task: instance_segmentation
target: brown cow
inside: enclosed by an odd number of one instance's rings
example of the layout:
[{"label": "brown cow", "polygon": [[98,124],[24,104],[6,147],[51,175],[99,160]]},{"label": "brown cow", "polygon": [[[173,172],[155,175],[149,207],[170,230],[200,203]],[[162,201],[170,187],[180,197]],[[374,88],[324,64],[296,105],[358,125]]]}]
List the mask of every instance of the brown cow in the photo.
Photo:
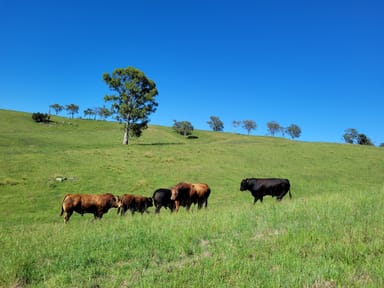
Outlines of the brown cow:
[{"label": "brown cow", "polygon": [[151,197],[146,197],[137,195],[129,194],[125,194],[120,197],[119,198],[119,203],[118,213],[120,213],[120,215],[124,215],[127,210],[130,210],[132,215],[137,211],[138,211],[142,214],[145,212],[147,212],[147,208],[153,206],[153,202]]},{"label": "brown cow", "polygon": [[201,209],[204,204],[207,208],[208,200],[211,191],[208,185],[203,183],[194,183],[180,182],[171,189],[171,200],[175,200],[176,211],[178,211],[180,206],[184,206],[188,211],[192,204],[198,204],[198,209]]},{"label": "brown cow", "polygon": [[68,222],[74,211],[82,215],[85,213],[93,213],[95,219],[97,218],[101,219],[104,213],[107,213],[110,208],[119,208],[118,197],[110,193],[99,195],[101,194],[66,194],[62,202],[62,207],[60,215],[61,217],[65,211],[64,223]]}]

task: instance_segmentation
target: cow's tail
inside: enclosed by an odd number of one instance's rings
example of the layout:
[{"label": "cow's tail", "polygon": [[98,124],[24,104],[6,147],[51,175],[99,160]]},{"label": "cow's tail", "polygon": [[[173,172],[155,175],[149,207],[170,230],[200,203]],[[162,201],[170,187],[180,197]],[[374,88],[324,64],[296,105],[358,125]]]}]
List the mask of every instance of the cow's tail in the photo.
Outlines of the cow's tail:
[{"label": "cow's tail", "polygon": [[292,197],[291,190],[290,187],[288,191],[289,195],[290,200]]},{"label": "cow's tail", "polygon": [[62,216],[64,212],[63,203],[66,198],[69,194],[66,194],[63,199],[62,201],[61,208],[61,213],[59,214],[60,218]]}]

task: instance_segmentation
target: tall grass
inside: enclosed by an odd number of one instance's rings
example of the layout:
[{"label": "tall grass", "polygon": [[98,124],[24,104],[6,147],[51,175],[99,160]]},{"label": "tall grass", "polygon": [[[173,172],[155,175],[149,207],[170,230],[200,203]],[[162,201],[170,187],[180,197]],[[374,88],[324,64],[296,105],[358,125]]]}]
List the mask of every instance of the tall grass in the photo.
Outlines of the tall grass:
[{"label": "tall grass", "polygon": [[[0,159],[0,263],[3,271],[0,275],[0,286],[9,287],[210,287],[383,287],[384,224],[382,220],[384,209],[384,187],[382,177],[384,170],[384,152],[380,148],[324,143],[305,143],[276,138],[196,131],[198,138],[189,140],[175,134],[167,127],[151,126],[141,138],[133,140],[128,147],[120,145],[121,132],[117,124],[97,121],[57,118],[57,124],[49,126],[32,123],[30,114],[5,111],[0,111]],[[150,196],[156,188],[170,186],[182,180],[205,182],[213,188],[207,209],[197,210],[195,206],[190,213],[183,210],[176,214],[163,209],[158,216],[151,207],[148,214],[118,216],[115,209],[110,210],[100,221],[95,221],[92,215],[74,215],[66,226],[58,215],[62,198],[67,193],[132,193]],[[255,205],[249,192],[239,192],[239,184],[243,177],[288,177],[292,184],[293,199],[285,198],[279,204],[270,197]],[[56,176],[67,177],[67,181],[57,182]]]}]

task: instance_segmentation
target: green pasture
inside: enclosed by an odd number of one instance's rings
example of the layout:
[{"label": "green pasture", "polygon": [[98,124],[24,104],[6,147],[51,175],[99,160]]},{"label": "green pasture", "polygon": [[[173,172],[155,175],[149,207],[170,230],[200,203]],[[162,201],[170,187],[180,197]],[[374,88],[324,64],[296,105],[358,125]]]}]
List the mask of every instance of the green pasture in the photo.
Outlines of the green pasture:
[{"label": "green pasture", "polygon": [[[131,139],[129,146],[121,145],[122,131],[119,124],[110,122],[53,117],[54,123],[38,124],[32,121],[31,114],[0,110],[0,268],[0,287],[384,287],[384,148],[356,145],[292,141],[284,138],[251,136],[205,131],[194,131],[195,139],[187,139],[173,132],[170,127],[150,126],[139,139]],[[116,209],[112,209],[100,220],[94,220],[91,214],[80,215],[75,213],[67,225],[59,215],[63,196],[67,193],[102,193],[109,192],[119,195],[127,193],[150,196],[156,188],[169,187],[181,181],[204,182],[210,185],[212,192],[206,209],[198,210],[194,206],[189,213],[182,208],[177,214],[164,209],[156,216],[152,206],[147,214],[118,216]],[[287,196],[280,203],[268,196],[254,206],[251,193],[239,191],[240,183],[244,177],[283,177],[291,180],[292,200]],[[56,177],[65,177],[66,181],[56,181]]]}]

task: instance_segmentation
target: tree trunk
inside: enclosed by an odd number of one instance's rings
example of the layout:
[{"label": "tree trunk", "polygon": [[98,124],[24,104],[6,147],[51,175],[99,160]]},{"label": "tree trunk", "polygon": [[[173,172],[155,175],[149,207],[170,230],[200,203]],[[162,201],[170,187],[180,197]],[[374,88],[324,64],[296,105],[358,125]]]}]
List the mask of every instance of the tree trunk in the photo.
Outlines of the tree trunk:
[{"label": "tree trunk", "polygon": [[126,119],[124,130],[124,136],[123,143],[121,144],[125,145],[128,145],[129,139],[130,122],[130,114],[128,113],[125,115]]},{"label": "tree trunk", "polygon": [[127,122],[124,129],[124,136],[123,143],[121,144],[128,145],[129,137],[129,126]]}]

